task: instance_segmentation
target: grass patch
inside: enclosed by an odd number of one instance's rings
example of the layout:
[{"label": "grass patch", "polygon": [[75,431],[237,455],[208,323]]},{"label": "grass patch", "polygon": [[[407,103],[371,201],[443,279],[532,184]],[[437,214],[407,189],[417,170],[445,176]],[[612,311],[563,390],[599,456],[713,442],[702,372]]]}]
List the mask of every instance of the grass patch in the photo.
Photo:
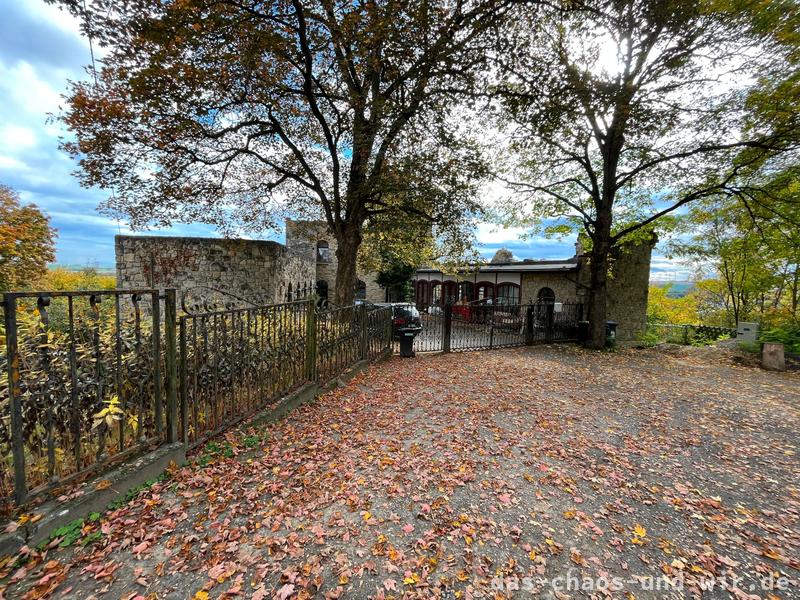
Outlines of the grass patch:
[{"label": "grass patch", "polygon": [[[157,483],[167,480],[169,476],[165,471],[157,477],[147,481],[129,490],[127,493],[113,501],[107,506],[106,510],[111,511],[120,508],[128,503],[133,499],[141,492],[148,489]],[[97,514],[99,519],[99,513],[91,513],[93,514]]]}]

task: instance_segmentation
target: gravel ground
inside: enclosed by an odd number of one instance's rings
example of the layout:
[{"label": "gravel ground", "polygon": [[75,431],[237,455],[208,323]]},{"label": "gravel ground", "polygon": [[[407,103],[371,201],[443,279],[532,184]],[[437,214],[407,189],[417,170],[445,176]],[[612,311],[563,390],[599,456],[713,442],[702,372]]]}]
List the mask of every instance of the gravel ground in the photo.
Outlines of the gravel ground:
[{"label": "gravel ground", "polygon": [[595,353],[568,346],[537,347],[388,360],[274,425],[243,427],[220,439],[121,508],[85,524],[81,546],[32,552],[2,566],[3,597],[108,598],[508,598],[800,598],[800,463],[799,459],[800,377],[735,365],[725,353],[673,348]]}]

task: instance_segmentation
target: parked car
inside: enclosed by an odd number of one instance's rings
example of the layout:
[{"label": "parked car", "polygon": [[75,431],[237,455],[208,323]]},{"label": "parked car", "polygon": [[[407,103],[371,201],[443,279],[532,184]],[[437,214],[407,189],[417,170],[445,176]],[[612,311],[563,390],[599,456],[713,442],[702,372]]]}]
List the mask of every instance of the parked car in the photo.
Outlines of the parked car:
[{"label": "parked car", "polygon": [[392,310],[393,334],[396,339],[400,337],[400,332],[411,330],[418,334],[422,329],[422,323],[420,314],[415,305],[411,303],[379,303],[374,306],[381,307],[390,307]]}]

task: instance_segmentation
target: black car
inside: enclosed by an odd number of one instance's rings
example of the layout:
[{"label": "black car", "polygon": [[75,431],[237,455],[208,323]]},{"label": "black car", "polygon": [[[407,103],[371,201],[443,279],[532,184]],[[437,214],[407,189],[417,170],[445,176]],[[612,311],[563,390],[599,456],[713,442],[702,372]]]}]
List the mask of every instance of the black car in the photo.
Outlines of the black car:
[{"label": "black car", "polygon": [[408,303],[377,303],[375,307],[389,307],[392,309],[393,331],[395,338],[399,338],[401,331],[412,331],[416,334],[422,330],[422,323],[420,314],[414,304]]}]

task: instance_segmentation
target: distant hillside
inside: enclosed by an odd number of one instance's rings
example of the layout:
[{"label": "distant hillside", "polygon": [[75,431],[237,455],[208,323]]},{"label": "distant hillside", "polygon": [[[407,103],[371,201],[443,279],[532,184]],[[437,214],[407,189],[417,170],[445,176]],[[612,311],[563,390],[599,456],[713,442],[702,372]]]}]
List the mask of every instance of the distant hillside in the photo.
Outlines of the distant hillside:
[{"label": "distant hillside", "polygon": [[115,266],[92,264],[68,264],[56,263],[49,266],[52,268],[63,269],[69,271],[79,272],[88,269],[92,269],[98,273],[103,274],[115,274]]},{"label": "distant hillside", "polygon": [[675,281],[673,282],[651,282],[651,285],[662,287],[666,287],[669,286],[670,290],[667,297],[678,298],[684,297],[696,288],[694,282],[688,281]]}]

